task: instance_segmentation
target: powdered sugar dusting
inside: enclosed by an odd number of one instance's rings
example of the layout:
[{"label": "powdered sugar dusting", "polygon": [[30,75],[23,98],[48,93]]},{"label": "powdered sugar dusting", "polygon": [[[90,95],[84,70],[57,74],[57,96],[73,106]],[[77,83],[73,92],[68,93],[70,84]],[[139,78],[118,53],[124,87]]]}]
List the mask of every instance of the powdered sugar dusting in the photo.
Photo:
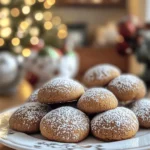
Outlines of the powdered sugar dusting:
[{"label": "powdered sugar dusting", "polygon": [[[53,129],[55,136],[60,137],[65,140],[65,139],[67,140],[72,139],[77,141],[80,136],[80,132],[87,132],[89,129],[89,120],[87,116],[82,112],[81,111],[71,107],[67,106],[65,107],[61,107],[52,111],[45,116],[42,120],[41,122],[42,126],[43,129],[47,130],[48,133],[49,128]],[[47,123],[48,125],[48,126],[46,125]]]},{"label": "powdered sugar dusting", "polygon": [[116,73],[120,74],[120,70],[116,67],[112,65],[108,64],[104,64],[102,65],[98,65],[92,68],[87,71],[84,77],[86,81],[87,79],[88,83],[90,81],[94,81],[95,79],[99,80],[103,80],[109,78],[107,77],[111,76],[112,71],[116,72]]},{"label": "powdered sugar dusting", "polygon": [[32,103],[27,103],[19,108],[12,116],[13,119],[17,118],[22,121],[19,123],[22,124],[22,125],[28,127],[26,128],[30,128],[31,125],[35,123],[40,121],[42,118],[43,117],[49,112],[49,106],[47,105],[36,102],[30,102]]},{"label": "powdered sugar dusting", "polygon": [[39,89],[35,91],[29,96],[31,97],[29,97],[27,102],[38,102],[38,93]]},{"label": "powdered sugar dusting", "polygon": [[71,91],[76,91],[77,89],[82,88],[84,90],[83,86],[78,82],[68,78],[56,78],[52,80],[51,81],[44,85],[44,89],[47,89],[54,93],[59,93],[57,94],[61,93],[65,93],[66,95],[70,95],[69,94],[73,92]]},{"label": "powdered sugar dusting", "polygon": [[112,94],[113,93],[108,90],[103,88],[90,88],[92,89],[88,89],[81,97],[80,100],[87,101],[92,99],[93,100],[98,102],[100,100],[104,100],[113,96],[114,97],[116,97]]},{"label": "powdered sugar dusting", "polygon": [[139,78],[133,75],[125,74],[127,75],[122,75],[116,78],[112,81],[110,82],[109,87],[116,87],[118,91],[118,92],[123,93],[129,91],[134,91],[138,89],[138,87],[140,80]]},{"label": "powdered sugar dusting", "polygon": [[[111,110],[108,111],[100,114],[93,118],[92,123],[91,121],[91,126],[92,130],[100,134],[101,129],[106,130],[112,131],[117,133],[118,131],[122,131],[123,133],[127,130],[137,130],[138,125],[139,127],[138,121],[134,113],[130,110],[126,108],[122,107],[118,107],[118,108]],[[112,124],[115,124],[113,127]]]},{"label": "powdered sugar dusting", "polygon": [[150,99],[143,98],[145,99],[142,99],[133,103],[132,108],[131,108],[134,113],[135,113],[137,117],[142,119],[144,121],[150,121]]}]

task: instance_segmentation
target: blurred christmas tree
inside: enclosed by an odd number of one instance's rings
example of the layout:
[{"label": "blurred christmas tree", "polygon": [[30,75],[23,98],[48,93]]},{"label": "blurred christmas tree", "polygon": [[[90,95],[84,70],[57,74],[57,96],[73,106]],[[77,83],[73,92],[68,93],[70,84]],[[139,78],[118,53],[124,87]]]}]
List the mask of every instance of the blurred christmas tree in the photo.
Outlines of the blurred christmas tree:
[{"label": "blurred christmas tree", "polygon": [[25,57],[26,56],[30,55],[30,48],[31,50],[33,46],[35,50],[36,45],[37,46],[42,46],[39,44],[43,44],[41,41],[44,41],[44,46],[53,46],[59,48],[60,48],[63,42],[67,35],[67,29],[66,25],[61,23],[61,18],[58,16],[53,16],[52,11],[51,13],[50,8],[55,4],[55,0],[0,0],[0,50],[9,50],[18,54],[22,53]]}]

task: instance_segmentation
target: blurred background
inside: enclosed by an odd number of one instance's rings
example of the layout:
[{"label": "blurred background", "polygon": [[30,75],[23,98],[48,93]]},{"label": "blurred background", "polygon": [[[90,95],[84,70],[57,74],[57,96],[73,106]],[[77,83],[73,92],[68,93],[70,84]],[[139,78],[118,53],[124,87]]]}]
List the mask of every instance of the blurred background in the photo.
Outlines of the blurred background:
[{"label": "blurred background", "polygon": [[86,70],[95,65],[105,63],[113,64],[119,67],[123,73],[131,73],[140,76],[145,81],[148,87],[150,80],[150,9],[150,0],[62,0],[0,0],[0,111],[13,106],[21,104],[28,98],[32,91],[38,88],[43,84],[54,77],[61,76],[72,78],[82,81],[82,78]]},{"label": "blurred background", "polygon": [[[0,0],[0,111],[21,104],[26,101],[29,96],[33,91],[52,78],[59,76],[74,78],[81,81],[86,70],[95,65],[105,63],[113,64],[119,67],[123,73],[132,73],[142,78],[149,88],[150,82],[150,4],[150,0]],[[0,149],[5,150],[9,148],[0,145]]]}]

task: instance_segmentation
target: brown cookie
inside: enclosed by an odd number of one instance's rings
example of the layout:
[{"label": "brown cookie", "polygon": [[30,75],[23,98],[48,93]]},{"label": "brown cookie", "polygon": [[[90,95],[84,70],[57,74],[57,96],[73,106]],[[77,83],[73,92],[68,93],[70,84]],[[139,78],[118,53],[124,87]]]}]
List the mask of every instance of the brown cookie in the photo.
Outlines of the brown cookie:
[{"label": "brown cookie", "polygon": [[122,75],[116,78],[109,83],[108,88],[109,90],[113,92],[118,99],[118,100],[123,101],[130,101],[139,99],[144,97],[146,93],[146,88],[144,82],[139,78],[133,75],[127,74],[126,75]]},{"label": "brown cookie", "polygon": [[90,114],[97,113],[105,111],[116,108],[118,105],[118,101],[113,93],[106,89],[102,88],[93,88],[89,89],[82,95],[77,104],[78,109],[79,109],[86,113]]},{"label": "brown cookie", "polygon": [[40,89],[38,93],[38,98],[39,102],[44,103],[51,103],[49,104],[57,103],[61,103],[70,102],[75,100],[79,98],[84,92],[84,87],[79,83],[78,82],[68,78],[55,78],[46,84],[42,87]]},{"label": "brown cookie", "polygon": [[116,141],[121,140],[128,139],[134,136],[137,132],[139,128],[139,124],[137,119],[134,113],[130,110],[126,108],[122,107],[118,107],[114,109],[107,111],[103,113],[99,114],[92,119],[91,124],[91,130],[93,135],[98,138],[104,141]]},{"label": "brown cookie", "polygon": [[104,64],[102,65],[98,65],[93,67],[88,70],[87,71],[84,76],[83,80],[84,84],[88,87],[105,86],[112,80],[120,75],[120,71],[119,68],[116,67],[112,65],[108,64]]},{"label": "brown cookie", "polygon": [[27,103],[16,110],[12,115],[9,121],[10,128],[17,131],[28,133],[34,133],[39,131],[40,122],[43,117],[48,113],[50,109],[48,105],[37,103],[39,102],[30,102],[32,103]]},{"label": "brown cookie", "polygon": [[30,96],[27,101],[28,102],[38,102],[38,93],[39,89],[35,91],[30,95]]},{"label": "brown cookie", "polygon": [[150,128],[150,99],[149,99],[143,98],[145,99],[142,99],[133,103],[131,109],[135,114],[137,117],[139,121],[140,126],[146,128]]},{"label": "brown cookie", "polygon": [[89,119],[84,113],[79,110],[72,107],[67,106],[65,107],[61,107],[51,111],[41,120],[40,127],[41,133],[42,135],[50,140],[61,142],[69,142],[69,143],[82,141],[84,139],[88,136],[90,127],[89,126]]}]

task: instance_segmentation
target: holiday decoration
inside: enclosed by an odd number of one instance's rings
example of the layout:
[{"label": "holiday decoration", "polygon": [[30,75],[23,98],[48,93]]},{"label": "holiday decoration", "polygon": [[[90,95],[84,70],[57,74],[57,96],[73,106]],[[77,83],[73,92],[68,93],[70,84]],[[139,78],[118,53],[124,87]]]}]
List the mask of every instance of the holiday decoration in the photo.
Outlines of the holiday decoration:
[{"label": "holiday decoration", "polygon": [[50,46],[60,47],[63,41],[63,39],[65,39],[67,35],[67,28],[65,24],[62,24],[61,19],[59,16],[53,16],[52,11],[51,13],[50,8],[55,4],[55,0],[1,0],[0,3],[0,31],[1,29],[0,36],[0,49],[4,50],[6,48],[11,51],[12,49],[14,53],[21,54],[26,57],[28,57],[31,53],[31,48],[34,49],[40,49],[44,47],[45,46]]},{"label": "holiday decoration", "polygon": [[142,27],[142,23],[140,22],[136,16],[127,16],[123,18],[122,19],[119,23],[118,26],[118,30],[120,34],[119,38],[118,39],[117,49],[119,54],[123,55],[127,55],[133,53],[135,51],[139,41],[140,35],[139,37],[139,32]]},{"label": "holiday decoration", "polygon": [[62,56],[62,55],[61,51],[55,48],[51,47],[46,47],[41,50],[42,51],[38,51],[32,50],[30,56],[26,58],[25,63],[25,69],[27,74],[27,78],[29,82],[33,85],[35,85],[39,82],[45,82],[50,79],[57,75],[58,75],[58,68],[59,62]]},{"label": "holiday decoration", "polygon": [[1,52],[0,55],[0,94],[5,94],[3,93],[9,94],[9,93],[14,91],[22,76],[23,64],[23,60],[22,58],[18,58],[7,52]]}]

